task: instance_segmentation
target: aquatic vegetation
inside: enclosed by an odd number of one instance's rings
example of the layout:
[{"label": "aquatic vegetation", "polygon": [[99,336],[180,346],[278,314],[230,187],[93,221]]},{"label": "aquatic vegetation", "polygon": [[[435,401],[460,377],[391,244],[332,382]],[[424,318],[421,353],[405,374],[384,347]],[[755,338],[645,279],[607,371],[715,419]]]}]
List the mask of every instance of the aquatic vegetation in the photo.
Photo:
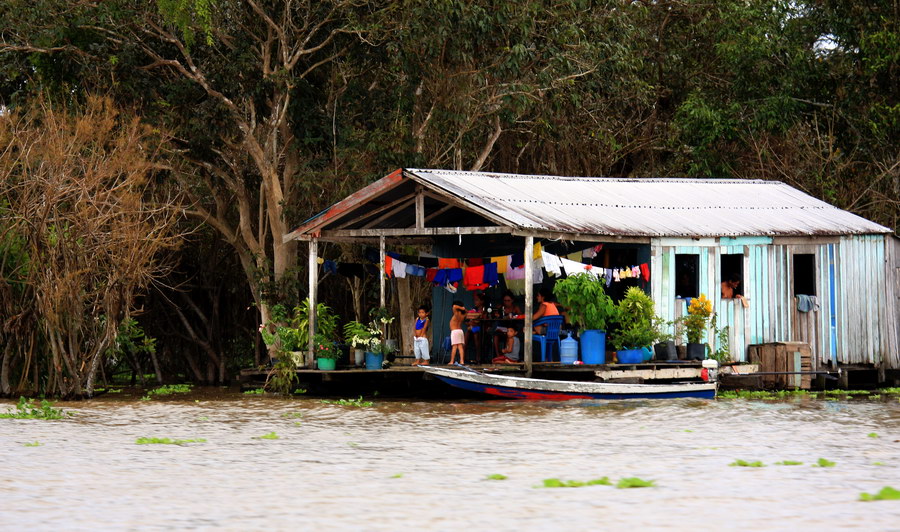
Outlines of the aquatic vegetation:
[{"label": "aquatic vegetation", "polygon": [[860,494],[860,499],[858,500],[864,501],[887,500],[900,500],[900,491],[889,486],[885,486],[877,494],[871,494],[864,492]]},{"label": "aquatic vegetation", "polygon": [[304,413],[300,412],[285,412],[287,413],[283,413],[281,417],[286,418],[302,418]]},{"label": "aquatic vegetation", "polygon": [[16,406],[16,411],[8,411],[5,413],[0,413],[0,418],[23,419],[41,419],[54,420],[73,415],[71,413],[62,411],[62,409],[53,407],[51,402],[42,399],[39,405],[35,405],[34,399],[27,399],[21,396]]},{"label": "aquatic vegetation", "polygon": [[148,395],[149,396],[144,396],[139,400],[144,401],[149,401],[153,399]]},{"label": "aquatic vegetation", "polygon": [[209,421],[209,418],[205,416],[202,416],[197,418],[197,421]]},{"label": "aquatic vegetation", "polygon": [[824,458],[819,458],[816,464],[813,464],[813,467],[834,467],[836,464],[836,462],[830,461]]},{"label": "aquatic vegetation", "polygon": [[557,478],[543,479],[543,488],[562,488],[581,487],[595,485],[612,485],[608,477],[602,477],[602,478],[585,481],[568,480],[568,481],[561,480]]},{"label": "aquatic vegetation", "polygon": [[797,461],[787,460],[783,460],[785,461],[776,462],[775,465],[790,466],[804,465],[803,464],[803,462]]},{"label": "aquatic vegetation", "polygon": [[262,388],[256,388],[258,389],[253,389],[244,391],[243,394],[246,395],[263,395],[266,391]]},{"label": "aquatic vegetation", "polygon": [[301,422],[297,421],[295,422],[294,423],[295,426],[300,426],[301,424]]},{"label": "aquatic vegetation", "polygon": [[737,459],[732,463],[728,466],[747,467],[755,467],[753,468],[766,467],[761,461],[746,461],[741,459]]},{"label": "aquatic vegetation", "polygon": [[44,445],[38,441],[33,441],[35,442],[31,442],[23,444],[26,447],[36,447]]},{"label": "aquatic vegetation", "polygon": [[833,390],[827,390],[823,392],[827,395],[868,395],[874,392],[867,390],[847,390],[835,389]]},{"label": "aquatic vegetation", "polygon": [[362,407],[370,407],[374,405],[373,401],[364,401],[361,395],[356,399],[350,399],[328,400],[321,400],[321,403],[325,404],[329,404],[341,406]]},{"label": "aquatic vegetation", "polygon": [[900,387],[891,387],[887,388],[883,388],[878,391],[884,394],[900,394]]},{"label": "aquatic vegetation", "polygon": [[874,400],[881,399],[882,395],[880,394],[873,394],[875,395],[871,395],[868,397],[870,400]]},{"label": "aquatic vegetation", "polygon": [[619,480],[616,486],[619,489],[637,488],[646,487],[655,487],[655,481],[649,481],[641,479],[637,477],[627,477]]},{"label": "aquatic vegetation", "polygon": [[193,386],[190,384],[176,384],[172,385],[164,385],[147,392],[148,396],[154,395],[159,396],[170,395],[178,393],[187,393],[191,391]]},{"label": "aquatic vegetation", "polygon": [[691,433],[695,431],[688,429],[684,429],[684,431],[682,432]]},{"label": "aquatic vegetation", "polygon": [[878,466],[882,466],[886,465],[882,462],[878,461],[877,462],[873,462],[872,466],[873,465]]},{"label": "aquatic vegetation", "polygon": [[296,395],[300,395],[308,393],[307,392],[307,390],[302,388],[296,388],[292,393]]},{"label": "aquatic vegetation", "polygon": [[486,477],[486,480],[506,480],[508,477],[506,475],[500,474],[491,474]]},{"label": "aquatic vegetation", "polygon": [[388,478],[390,478],[394,479],[395,478],[401,478],[403,477],[403,473],[398,473],[393,475],[392,476]]},{"label": "aquatic vegetation", "polygon": [[348,446],[355,448],[359,446],[359,444],[355,442],[348,442]]},{"label": "aquatic vegetation", "polygon": [[880,437],[877,433],[871,432],[873,433],[869,433],[868,436],[870,438],[878,438]]},{"label": "aquatic vegetation", "polygon": [[253,437],[253,439],[275,440],[280,439],[280,438],[275,431],[274,433],[274,431],[267,434],[261,436]]},{"label": "aquatic vegetation", "polygon": [[140,445],[151,444],[161,444],[182,445],[190,443],[205,443],[206,439],[177,439],[149,437],[138,437],[135,443]]}]

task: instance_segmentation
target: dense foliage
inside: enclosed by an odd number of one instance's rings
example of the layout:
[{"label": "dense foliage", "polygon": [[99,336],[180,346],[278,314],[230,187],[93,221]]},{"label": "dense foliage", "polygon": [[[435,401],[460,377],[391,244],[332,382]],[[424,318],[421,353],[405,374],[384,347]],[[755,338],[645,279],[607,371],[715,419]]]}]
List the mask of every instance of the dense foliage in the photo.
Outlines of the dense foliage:
[{"label": "dense foliage", "polygon": [[[780,180],[895,229],[900,225],[900,11],[896,1],[780,0],[689,2],[682,0],[562,0],[558,2],[302,0],[185,0],[74,2],[66,0],[9,0],[0,4],[0,106],[25,111],[43,97],[79,104],[94,94],[108,95],[119,107],[133,107],[144,122],[173,134],[173,155],[162,183],[180,194],[193,231],[174,255],[181,265],[169,274],[167,287],[147,294],[143,326],[161,341],[145,365],[209,382],[225,379],[228,369],[261,345],[256,325],[273,321],[273,305],[296,306],[303,298],[297,243],[283,243],[280,235],[339,198],[398,167],[413,166],[598,176],[736,177]],[[21,258],[21,234],[3,232],[8,256]],[[356,292],[351,307],[337,309],[342,316],[363,316]],[[6,213],[8,199],[0,197],[0,212]],[[9,310],[3,310],[2,321],[9,327]],[[118,319],[106,331],[114,337]]]}]

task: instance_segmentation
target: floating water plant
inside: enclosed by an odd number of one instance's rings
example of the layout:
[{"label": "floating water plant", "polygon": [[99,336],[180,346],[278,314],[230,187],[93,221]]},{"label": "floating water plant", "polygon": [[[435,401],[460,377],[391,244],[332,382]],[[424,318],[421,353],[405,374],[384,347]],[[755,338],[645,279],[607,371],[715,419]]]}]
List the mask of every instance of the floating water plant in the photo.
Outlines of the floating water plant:
[{"label": "floating water plant", "polygon": [[728,466],[747,467],[751,467],[755,468],[764,467],[766,466],[760,461],[746,461],[741,459],[737,459],[732,463]]},{"label": "floating water plant", "polygon": [[206,439],[176,439],[149,437],[138,437],[135,443],[140,445],[153,444],[159,444],[182,445],[190,443],[205,443]]},{"label": "floating water plant", "polygon": [[869,433],[868,436],[870,438],[879,438],[879,435],[877,433],[871,432],[873,433]]},{"label": "floating water plant", "polygon": [[287,413],[283,413],[281,417],[286,418],[302,418],[304,413],[300,412],[285,412]]},{"label": "floating water plant", "polygon": [[872,465],[878,466],[882,466],[886,465],[882,462],[878,461],[875,462],[874,461]]},{"label": "floating water plant", "polygon": [[617,482],[616,487],[620,489],[636,488],[649,487],[655,487],[655,481],[649,481],[641,479],[637,477],[627,477],[621,479]]},{"label": "floating water plant", "polygon": [[356,399],[323,400],[321,402],[324,404],[330,404],[342,406],[361,407],[370,407],[374,405],[373,401],[364,401],[361,395]]},{"label": "floating water plant", "polygon": [[900,387],[890,387],[888,388],[884,388],[879,390],[881,393],[886,394],[900,394]]},{"label": "floating water plant", "polygon": [[396,479],[394,478],[401,478],[403,477],[403,473],[398,473],[396,474],[395,474],[388,478]]},{"label": "floating water plant", "polygon": [[794,466],[803,465],[803,462],[797,461],[787,460],[783,460],[785,461],[776,462],[775,465],[788,466]]},{"label": "floating water plant", "polygon": [[300,395],[307,393],[307,391],[306,389],[298,388],[293,391],[293,394]]},{"label": "floating water plant", "polygon": [[209,418],[205,416],[202,416],[197,418],[197,421],[209,421]]},{"label": "floating water plant", "polygon": [[885,486],[877,494],[870,494],[864,492],[860,494],[860,499],[858,500],[865,501],[888,500],[900,500],[900,490],[897,490],[889,486]]},{"label": "floating water plant", "polygon": [[244,391],[243,394],[246,395],[263,395],[266,391],[262,388],[256,388],[258,389],[253,389]]},{"label": "floating water plant", "polygon": [[54,408],[50,402],[46,400],[41,400],[40,405],[35,405],[34,399],[27,399],[21,396],[16,406],[16,411],[8,411],[5,413],[0,413],[0,418],[27,419],[45,419],[50,420],[61,419],[67,416],[71,416],[71,413],[65,412],[62,409]]},{"label": "floating water plant", "polygon": [[149,391],[148,395],[152,396],[153,395],[159,396],[168,395],[179,393],[186,393],[191,391],[193,385],[187,384],[175,384],[173,385],[164,385]]},{"label": "floating water plant", "polygon": [[834,467],[836,464],[836,462],[830,461],[824,458],[819,458],[816,464],[813,464],[813,467]]},{"label": "floating water plant", "polygon": [[144,396],[139,400],[144,401],[150,401],[152,399],[148,394],[148,396]]},{"label": "floating water plant", "polygon": [[582,481],[570,480],[566,481],[555,478],[545,479],[543,481],[543,488],[564,488],[581,487],[595,485],[612,485],[608,477],[602,477],[602,478],[586,481]]},{"label": "floating water plant", "polygon": [[491,474],[486,477],[486,480],[506,480],[508,477],[506,475],[500,474]]},{"label": "floating water plant", "polygon": [[31,442],[23,444],[26,447],[36,447],[44,445],[42,444],[38,441],[33,441],[35,442]]},{"label": "floating water plant", "polygon": [[255,437],[254,438],[254,439],[275,440],[279,439],[280,438],[274,431],[267,434],[261,436]]}]

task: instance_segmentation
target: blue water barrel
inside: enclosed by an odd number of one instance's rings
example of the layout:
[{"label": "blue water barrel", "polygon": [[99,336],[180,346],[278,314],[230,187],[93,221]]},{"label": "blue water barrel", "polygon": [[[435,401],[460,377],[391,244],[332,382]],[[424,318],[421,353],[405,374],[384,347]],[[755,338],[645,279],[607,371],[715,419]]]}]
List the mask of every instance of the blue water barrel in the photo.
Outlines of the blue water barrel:
[{"label": "blue water barrel", "polygon": [[574,364],[578,357],[578,341],[571,338],[571,333],[568,333],[568,337],[560,342],[560,361],[564,364]]},{"label": "blue water barrel", "polygon": [[582,361],[586,364],[605,364],[606,335],[605,331],[597,330],[585,330],[581,335],[581,341]]}]

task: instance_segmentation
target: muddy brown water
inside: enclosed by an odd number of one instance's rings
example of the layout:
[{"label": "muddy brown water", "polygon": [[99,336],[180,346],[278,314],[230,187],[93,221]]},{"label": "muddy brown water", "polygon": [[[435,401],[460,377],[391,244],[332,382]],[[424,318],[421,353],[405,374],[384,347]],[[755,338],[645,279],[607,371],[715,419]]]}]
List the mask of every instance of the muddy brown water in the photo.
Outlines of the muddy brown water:
[{"label": "muddy brown water", "polygon": [[[900,530],[900,501],[859,502],[859,493],[900,486],[900,409],[897,397],[832,401],[802,399],[777,402],[744,400],[534,403],[503,401],[418,402],[378,400],[369,408],[330,405],[313,398],[289,399],[249,396],[205,394],[143,401],[112,397],[88,402],[61,404],[77,414],[63,421],[0,419],[0,528],[7,530],[190,529],[263,530],[655,530],[821,530],[825,529]],[[550,489],[539,487],[544,479],[589,480],[601,477],[654,479],[657,487],[627,490],[604,486]],[[138,437],[208,440],[185,445],[136,445]],[[736,459],[763,461],[763,468],[730,467]],[[811,467],[820,457],[836,462],[834,468]],[[803,461],[801,466],[776,466],[782,460]],[[275,431],[278,440],[255,439]],[[486,480],[492,474],[506,475],[506,480]],[[0,412],[13,405],[4,400]]]}]

